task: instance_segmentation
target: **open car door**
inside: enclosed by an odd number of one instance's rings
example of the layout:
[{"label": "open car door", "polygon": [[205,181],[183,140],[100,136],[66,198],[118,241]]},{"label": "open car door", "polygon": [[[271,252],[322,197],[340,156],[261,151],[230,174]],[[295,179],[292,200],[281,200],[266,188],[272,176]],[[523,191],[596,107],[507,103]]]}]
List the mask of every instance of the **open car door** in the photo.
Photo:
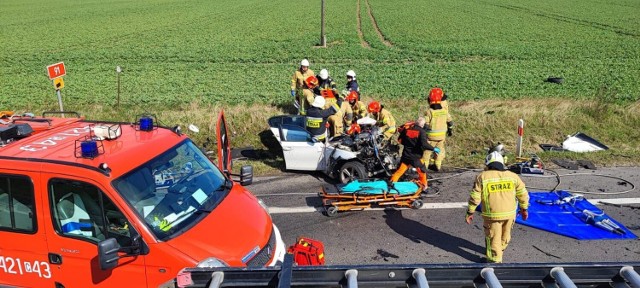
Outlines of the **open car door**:
[{"label": "open car door", "polygon": [[304,116],[292,115],[281,115],[270,118],[268,121],[272,132],[278,141],[282,148],[286,169],[291,170],[316,171],[325,169],[325,153],[327,152],[324,143],[317,142],[315,143],[311,141],[311,138],[305,127],[306,118]]},{"label": "open car door", "polygon": [[217,139],[218,159],[218,168],[223,171],[230,174],[232,169],[232,165],[231,144],[228,136],[228,132],[226,122],[224,116],[224,111],[220,111],[217,122],[217,128],[216,135]]}]

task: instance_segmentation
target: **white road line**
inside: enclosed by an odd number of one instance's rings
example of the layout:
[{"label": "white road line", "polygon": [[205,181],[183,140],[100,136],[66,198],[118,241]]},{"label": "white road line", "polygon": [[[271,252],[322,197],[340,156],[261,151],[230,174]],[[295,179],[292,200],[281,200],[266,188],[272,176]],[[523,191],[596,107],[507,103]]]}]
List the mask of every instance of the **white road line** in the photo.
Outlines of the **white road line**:
[{"label": "white road line", "polygon": [[[324,207],[314,207],[302,206],[300,207],[269,207],[269,212],[272,214],[279,214],[302,213],[310,213],[315,212],[324,211]],[[450,202],[446,203],[426,203],[419,209],[459,209],[467,207],[467,202]],[[596,205],[603,205],[599,203],[600,201],[612,204],[640,204],[640,198],[613,198],[609,199],[589,199],[590,202]],[[371,211],[376,211],[383,210],[386,208],[366,208],[362,210]],[[410,209],[408,208],[400,208],[403,209]]]}]

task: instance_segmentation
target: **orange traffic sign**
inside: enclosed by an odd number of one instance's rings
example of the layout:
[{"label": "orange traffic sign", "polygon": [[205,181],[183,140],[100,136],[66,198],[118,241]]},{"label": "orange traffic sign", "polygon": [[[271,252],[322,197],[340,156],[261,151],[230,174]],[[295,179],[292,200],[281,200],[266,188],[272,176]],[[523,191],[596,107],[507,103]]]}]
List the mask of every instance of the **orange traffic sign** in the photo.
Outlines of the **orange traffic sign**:
[{"label": "orange traffic sign", "polygon": [[47,66],[48,75],[50,79],[53,79],[64,76],[66,74],[65,67],[63,62],[58,63]]},{"label": "orange traffic sign", "polygon": [[62,77],[58,77],[58,78],[53,79],[53,83],[56,90],[60,90],[60,89],[64,88],[64,82]]}]

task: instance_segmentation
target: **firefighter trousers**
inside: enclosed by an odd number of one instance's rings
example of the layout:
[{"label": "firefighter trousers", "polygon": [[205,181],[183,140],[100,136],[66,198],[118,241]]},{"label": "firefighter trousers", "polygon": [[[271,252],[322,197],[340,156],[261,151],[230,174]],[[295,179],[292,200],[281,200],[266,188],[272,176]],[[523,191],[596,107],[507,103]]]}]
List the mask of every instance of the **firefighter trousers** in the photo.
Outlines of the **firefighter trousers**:
[{"label": "firefighter trousers", "polygon": [[445,157],[445,139],[441,140],[428,140],[428,143],[435,148],[439,148],[440,149],[440,153],[435,155],[433,160],[432,155],[433,151],[429,150],[424,150],[422,161],[428,166],[434,164],[437,168],[439,170]]},{"label": "firefighter trousers", "polygon": [[487,261],[493,263],[502,263],[503,252],[507,247],[511,239],[511,231],[515,221],[515,217],[510,219],[500,220],[496,220],[484,219],[484,224],[483,224],[485,235],[486,253]]}]

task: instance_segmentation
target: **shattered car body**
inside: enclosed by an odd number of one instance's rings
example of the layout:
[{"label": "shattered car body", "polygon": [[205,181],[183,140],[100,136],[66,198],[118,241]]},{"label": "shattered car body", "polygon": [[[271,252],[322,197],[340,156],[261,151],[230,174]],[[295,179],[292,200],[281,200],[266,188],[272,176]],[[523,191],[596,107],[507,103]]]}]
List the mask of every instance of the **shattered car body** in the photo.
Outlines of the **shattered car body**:
[{"label": "shattered car body", "polygon": [[397,169],[400,159],[399,146],[382,140],[382,136],[375,125],[363,125],[361,133],[330,138],[327,142],[312,142],[311,137],[305,127],[306,116],[296,115],[280,115],[272,117],[268,120],[270,129],[282,148],[286,169],[304,171],[321,171],[328,175],[337,179],[342,183],[346,183],[353,179],[360,179],[369,178],[383,173],[389,176],[391,171]]}]

